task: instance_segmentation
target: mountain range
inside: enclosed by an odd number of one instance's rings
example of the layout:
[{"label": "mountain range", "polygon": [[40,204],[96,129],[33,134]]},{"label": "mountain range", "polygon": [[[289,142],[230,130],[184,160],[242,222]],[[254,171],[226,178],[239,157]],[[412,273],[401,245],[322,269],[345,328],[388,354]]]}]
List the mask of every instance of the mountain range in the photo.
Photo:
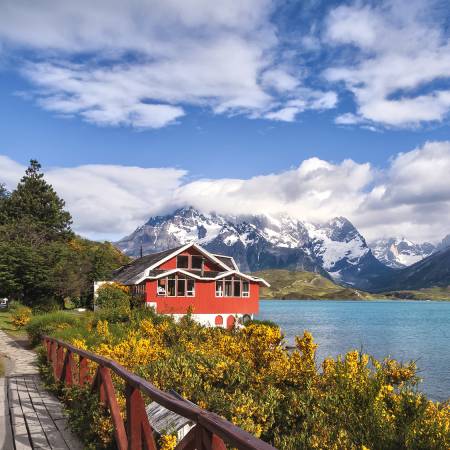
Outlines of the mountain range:
[{"label": "mountain range", "polygon": [[336,217],[323,224],[315,224],[290,217],[286,215],[262,215],[228,216],[211,213],[203,213],[191,207],[177,209],[173,214],[153,217],[128,236],[119,241],[115,244],[130,257],[160,251],[195,240],[211,252],[230,255],[234,258],[242,270],[252,272],[270,269],[283,269],[314,272],[342,284],[364,290],[378,290],[380,283],[386,284],[397,271],[379,261],[373,254],[363,237],[348,219],[341,217]]},{"label": "mountain range", "polygon": [[429,242],[420,243],[416,243],[404,238],[393,238],[381,239],[373,241],[368,244],[376,258],[387,266],[394,268],[404,268],[413,264],[429,256],[439,250],[442,250],[450,246],[450,235],[447,235],[441,242],[436,245]]},{"label": "mountain range", "polygon": [[415,289],[450,285],[450,234],[437,245],[429,243],[416,244],[405,239],[384,239],[373,242],[369,245],[352,223],[344,217],[336,217],[323,224],[315,224],[293,218],[287,215],[250,215],[230,216],[202,212],[192,207],[185,207],[163,216],[154,216],[128,236],[115,243],[126,255],[134,257],[171,248],[192,241],[196,241],[213,253],[225,254],[233,257],[243,271],[252,272],[273,269],[314,272],[339,284],[371,292],[383,292],[401,289]]}]

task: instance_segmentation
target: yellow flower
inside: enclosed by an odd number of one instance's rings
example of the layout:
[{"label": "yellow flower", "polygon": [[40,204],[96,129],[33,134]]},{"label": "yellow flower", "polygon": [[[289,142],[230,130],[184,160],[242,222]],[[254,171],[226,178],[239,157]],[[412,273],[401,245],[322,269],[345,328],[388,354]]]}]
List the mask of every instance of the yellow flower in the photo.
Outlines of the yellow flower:
[{"label": "yellow flower", "polygon": [[174,450],[177,444],[177,440],[176,436],[172,435],[162,435],[160,439],[160,450]]}]

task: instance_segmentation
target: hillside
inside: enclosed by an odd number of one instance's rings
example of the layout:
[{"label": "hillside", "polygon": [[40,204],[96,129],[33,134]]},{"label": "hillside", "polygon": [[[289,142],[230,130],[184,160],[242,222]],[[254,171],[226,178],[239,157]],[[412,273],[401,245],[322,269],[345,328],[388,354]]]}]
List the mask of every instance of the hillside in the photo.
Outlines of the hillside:
[{"label": "hillside", "polygon": [[271,284],[271,288],[262,288],[261,295],[261,299],[369,299],[373,298],[370,294],[358,290],[337,285],[328,279],[316,273],[301,271],[277,270],[265,270],[253,273],[253,275],[263,278]]},{"label": "hillside", "polygon": [[443,300],[447,301],[450,300],[450,286],[446,287],[439,287],[427,288],[416,290],[407,290],[395,291],[385,294],[393,298],[403,299],[422,300]]},{"label": "hillside", "polygon": [[450,284],[450,248],[438,251],[430,256],[406,268],[399,270],[378,279],[377,288],[373,290],[378,292],[395,291],[409,291],[436,287],[447,288]]}]

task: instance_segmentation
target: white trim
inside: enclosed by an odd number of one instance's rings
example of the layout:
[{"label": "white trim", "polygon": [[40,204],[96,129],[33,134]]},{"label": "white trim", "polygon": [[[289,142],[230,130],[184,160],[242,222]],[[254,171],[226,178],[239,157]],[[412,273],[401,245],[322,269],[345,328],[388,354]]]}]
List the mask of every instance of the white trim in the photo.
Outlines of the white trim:
[{"label": "white trim", "polygon": [[144,276],[149,275],[150,271],[156,268],[165,262],[166,262],[179,254],[192,247],[210,259],[221,267],[225,269],[229,269],[228,266],[206,250],[194,242],[191,242],[179,248],[167,256],[153,264],[143,271]]},{"label": "white trim", "polygon": [[[236,274],[251,281],[257,282],[263,284],[267,287],[270,287],[270,284],[260,278],[250,276],[240,272],[233,258],[225,255],[220,255],[231,259],[236,269],[232,271],[226,264],[221,261],[213,254],[204,249],[195,242],[191,242],[181,247],[165,257],[150,266],[141,273],[141,277],[136,280],[133,284],[138,284],[147,279],[158,279],[162,277],[167,276],[173,273],[182,273],[196,279],[210,281],[219,279],[231,275]],[[188,249],[192,247],[202,254],[226,270],[226,271],[215,277],[202,277],[187,271],[181,268],[171,269],[157,276],[150,276],[150,271],[158,267],[169,260]]]},{"label": "white trim", "polygon": [[235,270],[231,270],[224,272],[220,274],[215,277],[202,277],[194,273],[189,272],[183,269],[176,268],[174,269],[170,269],[158,275],[154,276],[144,276],[137,280],[134,284],[140,284],[144,279],[157,280],[169,276],[173,274],[180,273],[198,280],[205,281],[214,281],[219,280],[225,277],[233,275],[237,275],[245,279],[259,283],[263,284],[268,287],[271,285],[264,280],[264,279],[251,276]]}]

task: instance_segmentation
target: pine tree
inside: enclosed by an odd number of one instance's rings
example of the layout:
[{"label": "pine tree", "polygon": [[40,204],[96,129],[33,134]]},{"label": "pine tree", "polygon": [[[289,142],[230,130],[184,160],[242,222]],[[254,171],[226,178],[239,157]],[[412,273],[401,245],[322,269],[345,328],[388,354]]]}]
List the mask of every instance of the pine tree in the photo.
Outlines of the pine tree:
[{"label": "pine tree", "polygon": [[43,173],[41,173],[41,165],[35,160],[31,160],[24,176],[6,201],[6,212],[8,220],[12,222],[19,222],[23,220],[27,220],[33,223],[42,230],[47,238],[53,239],[61,237],[66,238],[71,235],[71,225],[72,221],[70,213],[64,209],[66,203],[57,195],[52,186],[45,181]]},{"label": "pine tree", "polygon": [[7,200],[9,199],[10,193],[6,188],[5,184],[1,183],[0,184],[0,225],[4,223],[5,222],[7,218],[7,214],[6,210]]}]

